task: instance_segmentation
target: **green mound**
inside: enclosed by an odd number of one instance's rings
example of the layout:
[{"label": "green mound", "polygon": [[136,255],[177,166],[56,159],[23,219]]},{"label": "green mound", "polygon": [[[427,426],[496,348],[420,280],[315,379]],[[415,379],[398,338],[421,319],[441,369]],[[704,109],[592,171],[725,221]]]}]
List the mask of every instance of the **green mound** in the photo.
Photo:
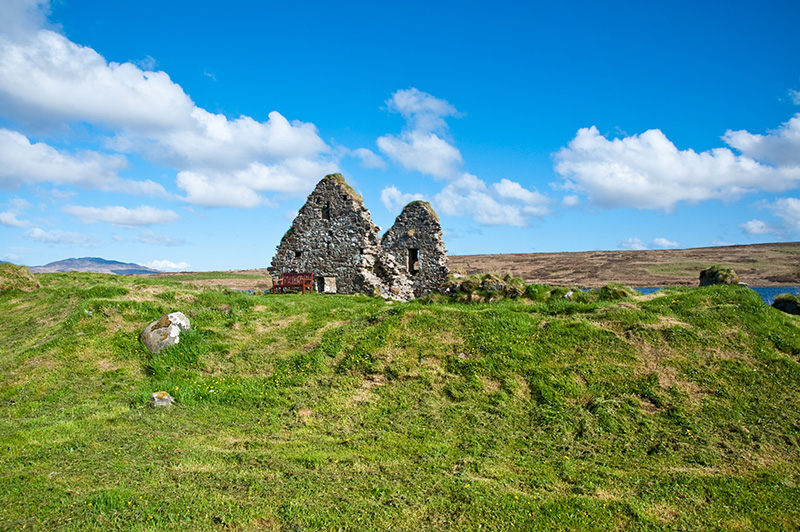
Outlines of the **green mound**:
[{"label": "green mound", "polygon": [[40,287],[39,283],[28,268],[24,266],[19,266],[8,263],[2,263],[0,266],[0,292],[16,290],[27,292],[34,290]]},{"label": "green mound", "polygon": [[[40,290],[0,294],[0,449],[1,529],[80,530],[494,530],[791,530],[800,518],[800,372],[800,319],[765,305],[753,290],[729,285],[662,290],[645,298],[618,284],[591,291],[521,283],[498,274],[457,280],[484,300],[465,303],[444,295],[406,304],[376,298],[319,294],[262,296],[219,290],[198,290],[169,279],[72,273],[39,275]],[[193,323],[177,345],[152,355],[137,340],[140,331],[163,313],[182,311]],[[171,408],[150,408],[155,392],[165,392],[176,400]]]}]

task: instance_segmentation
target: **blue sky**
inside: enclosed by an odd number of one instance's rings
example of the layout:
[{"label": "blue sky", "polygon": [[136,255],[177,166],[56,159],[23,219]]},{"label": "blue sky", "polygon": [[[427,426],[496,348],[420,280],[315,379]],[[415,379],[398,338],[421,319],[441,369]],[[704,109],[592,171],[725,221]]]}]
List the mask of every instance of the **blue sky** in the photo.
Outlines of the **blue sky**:
[{"label": "blue sky", "polygon": [[97,256],[164,269],[206,270],[265,267],[306,196],[325,174],[338,171],[360,192],[376,224],[387,229],[408,200],[429,199],[440,216],[450,254],[537,252],[690,247],[800,240],[800,5],[797,1],[724,2],[315,2],[206,2],[35,0],[4,0],[0,5],[0,259],[32,266],[78,256]]}]

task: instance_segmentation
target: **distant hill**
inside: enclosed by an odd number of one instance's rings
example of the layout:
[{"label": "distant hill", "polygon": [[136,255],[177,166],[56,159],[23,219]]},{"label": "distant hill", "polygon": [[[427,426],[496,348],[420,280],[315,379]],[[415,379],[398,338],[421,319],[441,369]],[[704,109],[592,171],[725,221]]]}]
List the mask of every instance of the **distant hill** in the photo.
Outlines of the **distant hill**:
[{"label": "distant hill", "polygon": [[34,273],[46,273],[69,272],[73,271],[82,272],[105,273],[122,275],[149,274],[160,273],[159,270],[149,268],[133,263],[126,263],[95,257],[86,257],[82,258],[72,258],[54,262],[41,266],[31,267],[30,270]]}]

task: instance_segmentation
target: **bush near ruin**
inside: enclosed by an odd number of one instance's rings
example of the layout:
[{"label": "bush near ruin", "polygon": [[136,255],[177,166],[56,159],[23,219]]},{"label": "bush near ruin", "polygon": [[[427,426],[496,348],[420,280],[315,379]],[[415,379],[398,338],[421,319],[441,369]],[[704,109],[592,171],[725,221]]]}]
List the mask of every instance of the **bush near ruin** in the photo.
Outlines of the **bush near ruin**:
[{"label": "bush near ruin", "polygon": [[788,314],[800,315],[800,297],[787,293],[776,296],[771,306]]},{"label": "bush near ruin", "polygon": [[722,284],[737,284],[740,282],[737,274],[733,269],[715,265],[702,271],[699,278],[700,286],[708,286]]}]

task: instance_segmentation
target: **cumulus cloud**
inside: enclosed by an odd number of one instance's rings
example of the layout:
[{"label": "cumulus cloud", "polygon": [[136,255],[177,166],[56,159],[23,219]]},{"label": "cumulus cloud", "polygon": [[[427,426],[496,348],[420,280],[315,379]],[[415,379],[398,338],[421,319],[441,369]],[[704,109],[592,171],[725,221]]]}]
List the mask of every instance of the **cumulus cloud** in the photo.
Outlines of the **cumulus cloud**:
[{"label": "cumulus cloud", "polygon": [[310,188],[322,176],[333,172],[337,169],[332,163],[318,162],[299,158],[286,160],[281,164],[267,165],[260,163],[252,163],[247,167],[230,172],[210,171],[190,171],[180,172],[177,177],[177,186],[186,192],[185,199],[190,203],[207,206],[222,206],[244,208],[274,204],[264,197],[262,193],[277,193],[296,196],[308,193]]},{"label": "cumulus cloud", "polygon": [[46,22],[46,16],[49,12],[49,0],[6,0],[0,3],[0,35],[4,35],[14,39],[24,38],[32,32],[44,26]]},{"label": "cumulus cloud", "polygon": [[654,239],[653,244],[654,247],[665,249],[670,248],[675,248],[679,247],[679,242],[671,241],[663,237],[659,237]]},{"label": "cumulus cloud", "polygon": [[31,224],[26,220],[21,220],[17,218],[18,213],[11,211],[4,211],[0,213],[0,224],[6,226],[20,228],[29,226]]},{"label": "cumulus cloud", "polygon": [[386,102],[389,110],[397,112],[407,120],[409,126],[412,130],[428,132],[444,132],[448,129],[444,118],[450,116],[459,117],[460,113],[448,102],[414,88],[399,90],[393,94],[391,99]]},{"label": "cumulus cloud", "polygon": [[781,219],[783,225],[788,232],[795,234],[800,233],[800,199],[794,198],[780,198],[771,204],[769,208],[774,214]]},{"label": "cumulus cloud", "polygon": [[[464,162],[461,154],[450,139],[446,118],[462,116],[455,107],[446,101],[414,88],[396,91],[387,102],[388,109],[401,114],[406,121],[405,127],[399,136],[385,135],[377,139],[377,144],[381,152],[393,161],[407,169],[417,171],[437,179],[445,179],[449,182],[433,199],[434,206],[444,214],[456,216],[469,216],[485,225],[505,225],[526,226],[531,217],[549,214],[549,198],[535,190],[529,190],[517,182],[507,179],[489,184],[462,169]],[[395,211],[410,201],[422,198],[422,195],[403,193],[395,186],[390,186],[381,191],[381,200],[388,210]]]},{"label": "cumulus cloud", "polygon": [[400,138],[390,135],[380,137],[377,141],[379,149],[389,158],[399,163],[407,169],[414,170],[430,175],[436,178],[452,178],[457,174],[459,166],[463,163],[462,157],[458,149],[434,133],[417,131],[411,131],[402,134]]},{"label": "cumulus cloud", "polygon": [[30,203],[25,200],[18,198],[16,198],[11,200],[7,203],[8,209],[0,213],[0,224],[6,226],[20,228],[29,226],[30,222],[26,220],[21,220],[17,218],[22,212],[30,206]]},{"label": "cumulus cloud", "polygon": [[734,131],[728,130],[722,137],[728,145],[740,151],[744,156],[778,166],[800,167],[800,112],[779,128],[771,131],[764,135],[760,134],[753,134],[744,130]]},{"label": "cumulus cloud", "polygon": [[[0,37],[0,107],[21,124],[36,123],[61,131],[71,124],[81,122],[91,124],[104,136],[101,145],[112,154],[89,151],[78,154],[62,152],[41,143],[31,144],[22,133],[4,130],[1,140],[8,150],[21,145],[26,155],[13,160],[33,161],[25,167],[0,171],[0,184],[5,186],[44,181],[125,192],[164,193],[156,183],[121,180],[116,174],[127,165],[122,153],[137,153],[152,162],[176,169],[178,183],[186,191],[185,200],[207,206],[253,207],[264,203],[259,193],[266,190],[302,197],[324,173],[337,170],[330,147],[322,140],[313,124],[289,120],[274,110],[264,122],[245,116],[231,118],[197,107],[181,86],[173,82],[167,73],[153,70],[156,61],[150,58],[139,64],[109,62],[93,49],[74,43],[57,32],[41,28],[41,21],[33,21],[40,27],[30,28],[24,38],[9,33]],[[43,3],[26,0],[12,0],[20,12],[41,11]],[[264,186],[265,170],[292,185],[282,187],[277,181]],[[76,170],[56,173],[52,169],[65,162]]]},{"label": "cumulus cloud", "polygon": [[153,130],[169,130],[180,124],[187,125],[194,105],[184,91],[163,72],[144,71],[132,63],[109,63],[93,49],[72,42],[64,36],[49,30],[40,30],[29,39],[19,41],[0,39],[0,90],[16,109],[14,114],[41,121],[61,120],[89,122],[114,127]]},{"label": "cumulus cloud", "polygon": [[71,185],[108,191],[119,191],[133,194],[166,195],[164,187],[152,181],[138,181],[122,179],[116,173],[127,166],[127,161],[120,155],[107,155],[92,151],[85,151],[74,154],[67,154],[43,143],[31,143],[27,137],[17,132],[0,128],[0,159],[3,163],[0,167],[0,188],[15,188],[24,183],[43,183],[47,182],[60,185]]},{"label": "cumulus cloud", "polygon": [[386,135],[377,139],[377,146],[383,154],[408,169],[418,171],[438,179],[450,179],[459,177],[459,168],[463,163],[461,153],[447,138],[447,125],[445,118],[449,116],[459,116],[458,111],[447,102],[420,91],[415,88],[405,90],[397,90],[387,102],[389,109],[400,113],[406,121],[406,126],[400,136]]},{"label": "cumulus cloud", "polygon": [[762,190],[774,192],[793,188],[800,180],[800,167],[775,167],[763,164],[747,156],[737,156],[730,149],[722,148],[698,153],[692,150],[678,150],[660,130],[649,130],[642,134],[611,140],[605,138],[593,127],[580,129],[573,140],[556,154],[555,170],[565,179],[565,188],[585,194],[590,202],[601,207],[634,207],[670,211],[680,202],[698,202],[712,199],[735,200],[748,193]]},{"label": "cumulus cloud", "polygon": [[537,191],[528,190],[518,183],[504,178],[500,182],[490,185],[497,197],[520,204],[522,204],[523,212],[534,215],[539,216],[550,214],[551,210],[546,206],[550,203],[550,199]]},{"label": "cumulus cloud", "polygon": [[142,206],[131,209],[120,206],[109,206],[100,208],[81,206],[65,206],[62,211],[76,217],[86,224],[92,224],[100,222],[104,222],[119,226],[137,226],[159,224],[166,224],[176,221],[180,217],[174,211],[157,209],[149,206]]},{"label": "cumulus cloud", "polygon": [[37,242],[49,244],[57,244],[78,245],[84,247],[96,247],[98,244],[97,240],[79,233],[59,230],[46,231],[40,228],[34,228],[29,230],[25,234],[26,237]]},{"label": "cumulus cloud", "polygon": [[746,233],[752,235],[768,234],[776,232],[775,229],[763,221],[754,219],[744,223],[738,225]]},{"label": "cumulus cloud", "polygon": [[385,161],[379,156],[367,148],[358,148],[351,152],[353,156],[357,157],[361,161],[360,165],[364,168],[377,168],[382,169],[386,167]]},{"label": "cumulus cloud", "polygon": [[634,237],[623,240],[619,243],[619,247],[624,249],[635,250],[646,250],[647,247],[641,239]]},{"label": "cumulus cloud", "polygon": [[676,248],[679,247],[679,243],[662,237],[656,238],[650,243],[648,244],[636,237],[631,237],[619,242],[619,247],[623,249],[636,250],[644,250],[657,248],[662,249]]},{"label": "cumulus cloud", "polygon": [[460,178],[449,183],[433,200],[436,208],[446,214],[454,216],[468,215],[486,225],[501,225],[526,226],[530,216],[546,214],[550,211],[546,206],[547,198],[535,192],[525,189],[517,183],[507,180],[489,186],[482,180],[465,172]]},{"label": "cumulus cloud", "polygon": [[403,193],[396,187],[393,185],[383,189],[380,194],[380,199],[383,204],[390,212],[397,213],[406,205],[413,201],[427,199],[421,194],[415,194]]},{"label": "cumulus cloud", "polygon": [[188,263],[184,262],[174,262],[167,260],[154,260],[149,262],[143,263],[146,267],[162,271],[184,271],[190,268],[192,266]]}]

